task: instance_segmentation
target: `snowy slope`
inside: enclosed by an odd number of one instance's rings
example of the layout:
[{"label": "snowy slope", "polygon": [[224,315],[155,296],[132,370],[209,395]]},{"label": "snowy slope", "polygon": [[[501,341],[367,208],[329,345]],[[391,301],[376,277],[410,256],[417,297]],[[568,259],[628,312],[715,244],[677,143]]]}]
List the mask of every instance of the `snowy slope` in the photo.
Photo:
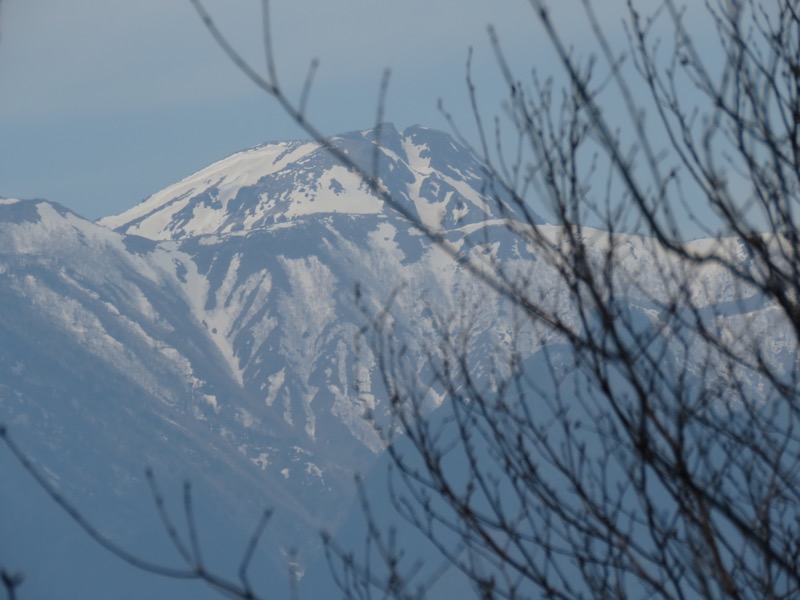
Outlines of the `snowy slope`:
[{"label": "snowy slope", "polygon": [[[0,388],[0,418],[23,447],[38,461],[64,494],[75,501],[103,531],[146,554],[163,552],[164,539],[157,520],[150,519],[153,507],[143,475],[145,466],[151,466],[174,494],[184,478],[197,482],[204,504],[216,508],[217,517],[204,520],[210,536],[231,532],[227,541],[238,546],[263,506],[283,507],[293,525],[276,530],[277,539],[300,534],[314,546],[315,519],[335,518],[336,503],[327,503],[312,519],[295,500],[295,495],[279,472],[262,472],[240,448],[242,442],[237,407],[246,407],[251,400],[242,389],[223,352],[194,318],[192,291],[197,278],[190,257],[140,238],[121,236],[47,202],[6,202],[0,205]],[[73,567],[78,574],[86,569],[72,564],[81,553],[49,559],[44,546],[33,547],[28,555],[6,541],[27,539],[29,529],[15,530],[18,519],[7,523],[0,561],[24,570],[50,566],[68,577]],[[263,423],[271,431],[270,444],[280,448],[272,461],[302,464],[301,440],[277,423]],[[19,473],[19,485],[8,482],[0,501],[27,505],[30,500],[13,496],[25,483],[24,473]],[[75,537],[75,532],[58,521],[42,533],[43,540]],[[269,551],[271,563],[281,564],[280,545]],[[57,579],[40,596],[51,597],[60,584]],[[30,589],[36,597],[41,581]]]}]

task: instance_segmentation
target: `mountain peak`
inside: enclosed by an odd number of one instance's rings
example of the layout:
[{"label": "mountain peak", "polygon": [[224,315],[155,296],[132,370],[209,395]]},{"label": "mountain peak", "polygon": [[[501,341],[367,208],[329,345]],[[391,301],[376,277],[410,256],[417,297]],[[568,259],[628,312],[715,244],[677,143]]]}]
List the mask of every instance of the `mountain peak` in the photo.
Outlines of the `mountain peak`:
[{"label": "mountain peak", "polygon": [[92,243],[120,246],[124,243],[121,236],[82,218],[60,204],[40,199],[10,199],[2,198],[0,202],[0,253],[24,255],[49,254],[53,247],[80,249]]},{"label": "mountain peak", "polygon": [[[368,215],[383,218],[395,213],[363,183],[359,176],[338,162],[318,141],[283,141],[264,144],[231,155],[158,192],[126,212],[99,220],[103,226],[157,240],[182,239],[207,235],[237,235],[255,230],[287,227],[299,220],[333,214]],[[374,163],[377,139],[379,175],[390,194],[407,211],[433,230],[445,230],[484,220],[493,212],[483,193],[486,183],[480,165],[471,153],[445,133],[419,126],[412,126],[400,132],[391,124],[382,124],[377,128],[331,136],[330,141],[368,171]]]}]

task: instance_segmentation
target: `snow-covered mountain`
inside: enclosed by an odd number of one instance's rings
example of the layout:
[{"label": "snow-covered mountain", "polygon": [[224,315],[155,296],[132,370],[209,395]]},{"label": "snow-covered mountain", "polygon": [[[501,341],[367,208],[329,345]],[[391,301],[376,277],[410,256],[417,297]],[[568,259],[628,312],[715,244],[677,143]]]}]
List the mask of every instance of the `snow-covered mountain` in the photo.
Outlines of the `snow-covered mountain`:
[{"label": "snow-covered mountain", "polygon": [[[277,513],[265,559],[280,572],[290,546],[311,555],[319,545],[318,529],[333,529],[350,507],[353,474],[369,469],[384,447],[374,425],[387,411],[377,359],[360,335],[368,315],[389,301],[397,333],[410,340],[429,340],[435,316],[454,312],[468,296],[478,297],[478,285],[398,211],[386,206],[315,142],[270,143],[229,157],[156,194],[123,214],[92,223],[49,201],[0,201],[0,332],[0,419],[65,494],[91,515],[103,530],[147,554],[161,528],[153,513],[142,471],[149,464],[168,486],[189,478],[215,511],[207,527],[233,543],[243,543],[259,509],[270,505]],[[445,134],[415,126],[402,132],[383,126],[378,166],[386,189],[416,218],[449,236],[462,249],[484,244],[501,228],[485,195],[486,182],[474,157]],[[30,594],[39,593],[38,569],[74,573],[81,569],[70,560],[25,558],[14,543],[0,559],[30,574]],[[372,165],[375,145],[370,131],[342,135],[331,140],[356,159]],[[491,339],[500,335],[490,302],[475,319],[475,326]],[[0,535],[13,541],[39,528],[15,523]],[[523,259],[527,249],[511,242],[492,251]],[[426,361],[421,344],[414,351],[421,371]],[[27,504],[26,496],[11,494],[7,502]],[[151,527],[121,524],[148,520]],[[356,303],[356,285],[366,291]]]},{"label": "snow-covered mountain", "polygon": [[[299,549],[301,566],[316,559],[319,528],[334,530],[353,509],[353,473],[367,471],[378,461],[384,446],[377,428],[389,412],[378,359],[362,334],[369,317],[387,307],[397,339],[407,340],[407,363],[424,376],[434,332],[467,320],[475,353],[534,352],[541,342],[519,330],[513,312],[420,232],[403,211],[444,236],[461,254],[480,253],[526,275],[551,302],[569,305],[552,267],[505,227],[479,163],[447,134],[415,126],[401,132],[383,125],[377,155],[373,131],[344,134],[331,141],[368,168],[377,157],[381,180],[402,211],[384,204],[317,142],[279,142],[240,152],[178,182],[123,213],[93,223],[46,201],[0,200],[0,421],[57,487],[110,536],[139,553],[179,565],[179,558],[169,551],[142,472],[146,464],[152,466],[176,515],[181,516],[181,480],[193,480],[208,561],[234,572],[260,510],[269,505],[276,511],[259,558],[258,578],[272,589],[285,582],[291,548]],[[0,529],[0,564],[27,574],[23,597],[199,598],[212,593],[190,586],[159,587],[148,575],[128,586],[129,570],[97,548],[54,508],[1,447],[0,464],[8,475],[0,505]],[[621,244],[638,282],[629,289],[631,301],[656,314],[641,298],[664,289],[659,255],[632,235]],[[733,293],[722,275],[700,272],[698,293],[720,302]],[[430,388],[431,408],[441,399],[441,390]],[[560,230],[544,227],[557,245]]]}]

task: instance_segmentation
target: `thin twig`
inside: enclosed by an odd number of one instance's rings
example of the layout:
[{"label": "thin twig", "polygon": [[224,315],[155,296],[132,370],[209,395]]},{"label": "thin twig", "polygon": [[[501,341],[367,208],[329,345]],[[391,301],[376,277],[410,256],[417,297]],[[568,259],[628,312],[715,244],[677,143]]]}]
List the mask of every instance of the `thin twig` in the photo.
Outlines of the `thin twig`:
[{"label": "thin twig", "polygon": [[375,125],[373,129],[372,168],[372,180],[379,181],[379,162],[381,146],[381,137],[383,125],[386,99],[389,81],[391,73],[390,69],[385,69],[382,76],[379,91],[376,112]]},{"label": "thin twig", "polygon": [[239,577],[245,589],[251,590],[248,575],[248,570],[254,553],[258,543],[272,515],[272,510],[265,510],[262,514],[252,534],[249,539],[238,570]]},{"label": "thin twig", "polygon": [[319,66],[319,61],[315,57],[310,63],[309,68],[302,90],[298,106],[298,114],[305,120],[307,102],[309,97],[314,77]]}]

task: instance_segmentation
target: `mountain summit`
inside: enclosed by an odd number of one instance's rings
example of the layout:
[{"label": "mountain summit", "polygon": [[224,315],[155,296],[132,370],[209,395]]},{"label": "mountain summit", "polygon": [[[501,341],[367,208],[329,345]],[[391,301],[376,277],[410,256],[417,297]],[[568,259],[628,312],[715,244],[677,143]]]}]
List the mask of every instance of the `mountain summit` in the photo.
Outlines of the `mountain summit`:
[{"label": "mountain summit", "polygon": [[[318,141],[266,143],[221,160],[154,195],[122,214],[101,219],[100,224],[118,231],[158,240],[181,239],[206,235],[242,234],[256,230],[286,227],[297,221],[320,215],[380,215],[389,210],[366,186],[357,175],[343,166]],[[391,125],[383,125],[377,138],[375,129],[334,136],[329,141],[369,171],[377,158],[379,176],[393,198],[415,219],[435,231],[491,219],[496,210],[486,200],[487,181],[479,164],[471,153],[445,133],[415,125],[400,132]]]}]

